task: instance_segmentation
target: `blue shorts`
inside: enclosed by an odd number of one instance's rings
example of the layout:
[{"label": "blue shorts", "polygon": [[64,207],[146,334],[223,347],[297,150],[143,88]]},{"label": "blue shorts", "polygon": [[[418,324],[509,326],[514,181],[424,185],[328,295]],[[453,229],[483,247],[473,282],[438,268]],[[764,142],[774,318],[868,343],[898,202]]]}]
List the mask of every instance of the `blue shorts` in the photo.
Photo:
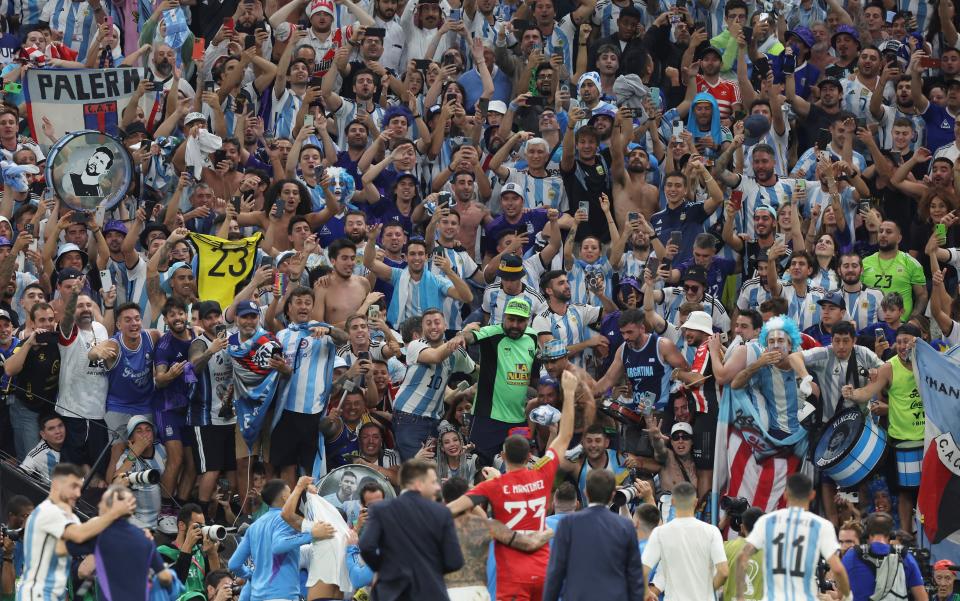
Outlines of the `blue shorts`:
[{"label": "blue shorts", "polygon": [[186,435],[186,409],[180,410],[155,410],[155,417],[156,431],[158,439],[165,443],[171,441],[178,441],[182,442],[184,446],[190,446],[191,438]]}]

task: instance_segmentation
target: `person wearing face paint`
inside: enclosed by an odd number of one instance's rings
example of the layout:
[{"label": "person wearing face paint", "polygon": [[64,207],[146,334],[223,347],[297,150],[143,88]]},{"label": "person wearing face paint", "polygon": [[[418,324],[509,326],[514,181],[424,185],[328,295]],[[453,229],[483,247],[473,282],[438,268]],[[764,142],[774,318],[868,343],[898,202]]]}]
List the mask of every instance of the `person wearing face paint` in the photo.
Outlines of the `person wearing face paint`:
[{"label": "person wearing face paint", "polygon": [[886,392],[886,401],[877,401],[871,408],[871,413],[888,416],[888,444],[896,451],[888,454],[887,469],[890,476],[887,483],[896,485],[892,492],[898,493],[898,512],[901,526],[909,532],[913,532],[913,514],[920,477],[925,427],[925,415],[923,409],[923,401],[918,391],[916,378],[912,362],[912,348],[921,334],[920,329],[910,324],[904,324],[898,328],[895,347],[897,353],[880,367],[875,378],[860,388],[847,383],[842,387],[841,394],[845,400],[863,404],[882,393]]}]

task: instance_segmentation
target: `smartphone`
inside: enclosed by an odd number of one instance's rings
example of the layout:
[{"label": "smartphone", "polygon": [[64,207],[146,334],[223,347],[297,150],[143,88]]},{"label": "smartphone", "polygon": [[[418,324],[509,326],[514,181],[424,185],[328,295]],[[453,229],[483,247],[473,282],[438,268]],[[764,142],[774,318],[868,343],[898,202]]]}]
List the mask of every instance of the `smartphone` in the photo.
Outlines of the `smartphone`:
[{"label": "smartphone", "polygon": [[527,102],[528,106],[533,107],[537,106],[541,107],[545,107],[547,102],[547,98],[543,96],[533,96],[529,98],[528,97]]},{"label": "smartphone", "polygon": [[590,205],[589,201],[580,201],[578,205],[578,210],[584,212],[589,218],[589,213]]},{"label": "smartphone", "polygon": [[280,295],[282,296],[286,294],[290,281],[290,277],[286,274],[279,271],[274,271],[274,288],[278,290]]},{"label": "smartphone", "polygon": [[207,92],[213,92],[215,88],[215,82],[211,80],[209,81],[205,81],[204,84],[204,91]]},{"label": "smartphone", "polygon": [[816,147],[821,150],[826,150],[829,146],[832,140],[832,135],[828,129],[820,129],[816,141]]},{"label": "smartphone", "polygon": [[196,38],[193,46],[192,55],[192,59],[196,61],[202,60],[204,57],[205,46],[205,42],[204,38]]},{"label": "smartphone", "polygon": [[25,224],[24,229],[25,233],[29,234],[33,237],[35,229],[35,224],[33,223],[29,223]]},{"label": "smartphone", "polygon": [[659,269],[660,265],[660,261],[659,257],[649,257],[646,263],[646,267],[651,271],[651,275],[655,278]]},{"label": "smartphone", "polygon": [[87,221],[87,213],[84,211],[75,211],[71,216],[71,223],[81,224],[85,224]]},{"label": "smartphone", "polygon": [[365,36],[370,37],[375,37],[384,38],[386,32],[385,28],[373,27],[369,27],[365,29]]},{"label": "smartphone", "polygon": [[18,94],[22,92],[22,84],[15,82],[9,82],[4,84],[3,88],[4,92],[12,93],[14,94]]},{"label": "smartphone", "polygon": [[752,44],[753,27],[743,27],[742,29],[745,41],[748,46]]},{"label": "smartphone", "polygon": [[682,232],[677,230],[673,230],[675,231],[671,231],[669,238],[669,243],[674,245],[680,248],[682,241]]},{"label": "smartphone", "polygon": [[458,96],[454,93],[448,93],[445,97],[445,103],[449,104],[449,103],[458,101]]},{"label": "smartphone", "polygon": [[456,389],[459,392],[463,392],[470,388],[471,385],[469,381],[465,380],[462,380],[457,384]]},{"label": "smartphone", "polygon": [[254,47],[256,44],[256,37],[252,34],[246,34],[244,40],[244,48],[247,49]]},{"label": "smartphone", "polygon": [[743,196],[743,190],[732,190],[730,197],[730,203],[733,208],[738,211],[742,208]]},{"label": "smartphone", "polygon": [[239,96],[233,100],[234,108],[234,113],[238,115],[242,114],[245,109],[245,103],[246,99],[242,96]]},{"label": "smartphone", "polygon": [[867,199],[858,201],[858,213],[865,213],[871,209],[871,202]]},{"label": "smartphone", "polygon": [[273,205],[271,209],[271,214],[272,212],[273,217],[279,219],[283,214],[284,210],[282,204],[278,199]]},{"label": "smartphone", "polygon": [[765,57],[759,57],[754,63],[754,68],[761,79],[765,79],[770,70],[769,60]]},{"label": "smartphone", "polygon": [[875,337],[877,341],[881,340],[886,340],[885,331],[883,328],[875,328]]},{"label": "smartphone", "polygon": [[223,19],[223,28],[227,30],[232,33],[234,31],[235,27],[234,19],[231,17],[227,17]]},{"label": "smartphone", "polygon": [[218,149],[220,150],[215,151],[213,155],[213,162],[215,166],[221,162],[227,160],[226,151],[222,149]]},{"label": "smartphone", "polygon": [[637,212],[629,212],[628,215],[628,222],[633,222],[639,220],[639,213]]},{"label": "smartphone", "polygon": [[937,69],[941,68],[941,59],[932,57],[923,57],[919,59],[919,64],[921,68],[928,69]]},{"label": "smartphone", "polygon": [[651,100],[655,108],[659,108],[661,103],[661,91],[657,86],[649,88]]},{"label": "smartphone", "polygon": [[451,8],[449,14],[449,20],[454,21],[460,21],[462,18],[462,9],[458,8]]},{"label": "smartphone", "polygon": [[784,74],[793,74],[796,69],[796,57],[793,55],[781,54],[781,69]]},{"label": "smartphone", "polygon": [[433,61],[426,59],[414,59],[415,68],[423,71],[427,70]]},{"label": "smartphone", "polygon": [[442,57],[441,62],[441,66],[454,65],[456,64],[456,58],[451,54],[447,54]]},{"label": "smartphone", "polygon": [[684,126],[682,120],[677,119],[673,121],[672,128],[672,136],[674,140],[681,140],[684,130]]},{"label": "smartphone", "polygon": [[238,195],[234,195],[231,200],[233,207],[238,214],[240,213],[241,201],[241,197]]},{"label": "smartphone", "polygon": [[314,124],[314,116],[312,115],[305,115],[303,125],[305,127],[312,127]]},{"label": "smartphone", "polygon": [[110,272],[107,268],[99,271],[100,278],[101,284],[101,288],[106,291],[110,290],[112,286],[112,280]]},{"label": "smartphone", "polygon": [[514,19],[513,22],[513,28],[516,35],[522,36],[522,33],[527,30],[532,29],[536,26],[534,24],[532,21],[523,19]]},{"label": "smartphone", "polygon": [[311,77],[309,81],[309,87],[314,88],[318,88],[322,87],[322,76],[315,73]]},{"label": "smartphone", "polygon": [[444,248],[438,245],[434,247],[433,252],[434,256],[438,257],[442,257],[445,256]]},{"label": "smartphone", "polygon": [[584,119],[588,120],[592,118],[593,114],[593,110],[591,109],[586,109],[585,107],[584,112]]},{"label": "smartphone", "polygon": [[[805,191],[806,187],[806,180],[802,178],[799,178],[794,180],[794,186],[795,190],[800,191]],[[742,191],[741,194],[742,196]]]},{"label": "smartphone", "polygon": [[947,233],[946,225],[942,223],[936,223],[935,226],[935,232],[938,239],[945,241]]},{"label": "smartphone", "polygon": [[225,336],[227,331],[227,325],[220,323],[214,326],[214,335],[217,337],[221,337]]},{"label": "smartphone", "polygon": [[682,9],[686,8],[687,4],[687,0],[676,0],[676,6],[678,9]]},{"label": "smartphone", "polygon": [[157,200],[149,200],[144,204],[144,208],[147,221],[152,221],[154,211],[156,206],[157,206],[158,202]]},{"label": "smartphone", "polygon": [[373,304],[368,307],[367,314],[368,320],[379,320],[381,314],[379,305]]},{"label": "smartphone", "polygon": [[109,29],[113,29],[114,23],[113,17],[108,15],[109,16],[105,16],[104,23]]},{"label": "smartphone", "polygon": [[370,355],[369,351],[361,351],[357,353],[357,357],[358,361],[362,361],[365,360],[369,361],[370,359]]},{"label": "smartphone", "polygon": [[489,99],[485,98],[480,98],[478,101],[478,109],[481,114],[486,114],[488,110],[489,104]]},{"label": "smartphone", "polygon": [[452,204],[452,193],[447,191],[443,191],[438,194],[437,208],[440,209],[446,208],[450,208]]},{"label": "smartphone", "polygon": [[862,118],[856,118],[855,120],[856,128],[859,129],[863,129],[867,127],[867,124],[866,119],[861,117]]}]

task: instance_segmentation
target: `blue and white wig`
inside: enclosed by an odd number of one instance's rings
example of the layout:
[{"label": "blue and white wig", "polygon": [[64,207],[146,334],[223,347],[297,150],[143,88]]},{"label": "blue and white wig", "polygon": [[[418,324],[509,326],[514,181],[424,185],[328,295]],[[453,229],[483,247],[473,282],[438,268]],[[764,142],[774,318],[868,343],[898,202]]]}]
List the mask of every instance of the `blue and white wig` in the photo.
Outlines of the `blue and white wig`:
[{"label": "blue and white wig", "polygon": [[778,330],[784,331],[790,339],[792,343],[791,348],[791,353],[801,349],[802,339],[796,322],[789,317],[785,316],[776,316],[767,321],[763,326],[759,335],[758,342],[765,350],[767,347],[767,338],[770,332]]}]

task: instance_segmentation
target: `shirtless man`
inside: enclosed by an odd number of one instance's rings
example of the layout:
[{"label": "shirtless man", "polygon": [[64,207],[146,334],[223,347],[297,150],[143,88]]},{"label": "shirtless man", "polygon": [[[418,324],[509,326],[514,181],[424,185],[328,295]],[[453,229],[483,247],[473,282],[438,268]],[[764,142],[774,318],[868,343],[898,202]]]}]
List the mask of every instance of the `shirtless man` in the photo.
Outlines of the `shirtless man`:
[{"label": "shirtless man", "polygon": [[333,242],[328,248],[328,254],[334,269],[329,275],[319,279],[315,285],[316,299],[312,319],[330,324],[343,329],[349,316],[359,312],[371,290],[371,285],[367,278],[354,274],[357,252],[355,243],[345,238],[341,238]]},{"label": "shirtless man", "polygon": [[[595,380],[582,368],[574,364],[570,361],[567,347],[562,340],[554,339],[546,341],[543,345],[542,354],[543,367],[552,379],[559,383],[562,379],[564,370],[577,376],[577,385],[574,403],[575,410],[574,433],[580,433],[593,424],[597,417],[596,405],[592,391]],[[562,389],[558,391],[558,401],[562,404],[563,398]],[[529,411],[536,406],[532,401],[527,407]]]},{"label": "shirtless man", "polygon": [[[476,248],[478,226],[488,224],[492,219],[491,211],[488,207],[476,199],[476,195],[471,193],[473,186],[471,181],[470,186],[471,191],[470,195],[456,193],[458,187],[467,187],[454,185],[454,193],[452,197],[455,202],[453,207],[460,216],[460,232],[458,238],[462,245],[469,250]],[[456,178],[465,180],[470,177],[466,174],[457,174]]]},{"label": "shirtless man", "polygon": [[611,155],[611,172],[613,180],[613,207],[616,224],[622,231],[628,222],[629,213],[638,212],[647,219],[660,209],[658,187],[646,182],[646,176],[649,165],[648,153],[641,146],[634,147],[625,154],[625,147],[629,139],[624,139],[623,131],[631,131],[632,121],[623,108],[618,113],[611,137],[610,147]]}]

